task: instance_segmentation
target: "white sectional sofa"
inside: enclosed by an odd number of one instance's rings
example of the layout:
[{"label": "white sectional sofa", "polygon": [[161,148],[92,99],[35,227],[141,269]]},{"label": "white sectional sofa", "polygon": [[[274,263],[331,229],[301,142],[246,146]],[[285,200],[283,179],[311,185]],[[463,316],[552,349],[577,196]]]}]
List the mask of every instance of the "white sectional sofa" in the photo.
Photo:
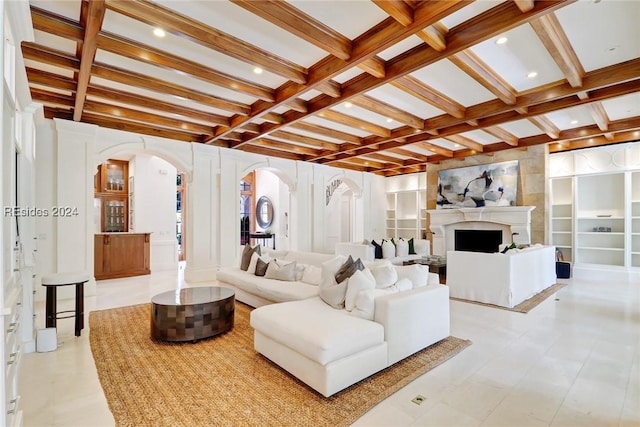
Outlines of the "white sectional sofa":
[{"label": "white sectional sofa", "polygon": [[255,329],[254,342],[255,349],[323,395],[327,397],[449,336],[449,292],[446,286],[436,284],[379,297],[375,301],[375,312],[373,321],[350,315],[347,311],[334,309],[317,297],[305,300],[265,306],[254,310],[251,315],[251,325]]},{"label": "white sectional sofa", "polygon": [[505,253],[485,253],[458,251],[447,251],[447,283],[452,297],[492,304],[505,307],[512,308],[522,302],[556,283],[555,260],[555,247],[538,245],[519,250],[510,250]]},{"label": "white sectional sofa", "polygon": [[[383,369],[416,352],[449,336],[449,289],[438,283],[438,276],[417,265],[404,267],[387,264],[380,269],[394,272],[396,283],[383,289],[369,289],[355,304],[369,309],[368,315],[364,315],[354,307],[352,311],[333,308],[319,297],[320,286],[300,281],[284,281],[259,277],[238,267],[223,268],[218,273],[219,285],[236,289],[236,299],[258,308],[252,311],[250,322],[254,330],[254,348],[259,352],[325,396],[329,396]],[[270,258],[278,258],[320,268],[324,262],[334,260],[336,255],[293,251],[269,253]],[[367,263],[374,271],[381,263]]]}]

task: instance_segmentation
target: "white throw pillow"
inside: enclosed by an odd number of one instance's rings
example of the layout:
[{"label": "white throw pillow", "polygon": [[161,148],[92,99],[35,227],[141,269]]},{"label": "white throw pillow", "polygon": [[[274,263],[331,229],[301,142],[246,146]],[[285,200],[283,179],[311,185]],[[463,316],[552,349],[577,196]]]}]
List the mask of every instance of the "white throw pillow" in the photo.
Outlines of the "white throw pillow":
[{"label": "white throw pillow", "polygon": [[402,292],[410,290],[414,287],[410,279],[406,278],[402,278],[397,281],[394,286],[399,292]]},{"label": "white throw pillow", "polygon": [[348,281],[345,299],[345,309],[348,311],[352,311],[355,305],[356,298],[359,292],[370,289],[375,289],[376,282],[374,277],[369,269],[357,270],[348,280]]},{"label": "white throw pillow", "polygon": [[429,273],[428,268],[425,266],[417,264],[405,266],[394,266],[396,270],[399,279],[406,278],[410,280],[413,288],[424,286],[428,285]]},{"label": "white throw pillow", "polygon": [[430,255],[430,241],[425,239],[417,239],[419,240],[414,240],[414,247],[416,254],[421,255]]},{"label": "white throw pillow", "polygon": [[396,293],[398,292],[397,287],[393,286],[382,289],[371,289],[360,291],[357,295],[354,308],[349,314],[368,320],[374,320],[375,312],[375,302],[378,297],[385,295]]},{"label": "white throw pillow", "polygon": [[396,240],[395,239],[396,247],[396,256],[408,256],[409,254],[409,246],[408,241],[405,240],[401,238]]},{"label": "white throw pillow", "polygon": [[344,303],[346,295],[346,290],[348,282],[347,279],[340,283],[336,282],[335,276],[347,258],[343,256],[339,255],[322,263],[322,275],[319,292],[319,295],[322,300],[333,308],[340,309],[344,308]]},{"label": "white throw pillow", "polygon": [[322,277],[322,270],[320,267],[313,265],[306,265],[303,273],[301,281],[308,284],[315,285],[320,285]]},{"label": "white throw pillow", "polygon": [[395,258],[396,254],[396,248],[394,244],[389,240],[384,240],[382,244],[382,255],[383,259]]},{"label": "white throw pillow", "polygon": [[397,281],[398,277],[397,271],[392,264],[388,261],[385,262],[374,266],[373,265],[370,269],[376,281],[376,288],[384,288],[388,287],[392,285]]}]

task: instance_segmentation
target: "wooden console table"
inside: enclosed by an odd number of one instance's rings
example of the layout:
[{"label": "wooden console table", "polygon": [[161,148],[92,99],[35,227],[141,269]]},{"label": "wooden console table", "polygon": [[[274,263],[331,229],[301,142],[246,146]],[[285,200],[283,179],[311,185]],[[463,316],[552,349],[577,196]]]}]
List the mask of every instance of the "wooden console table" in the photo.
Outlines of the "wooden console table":
[{"label": "wooden console table", "polygon": [[106,233],[96,234],[94,240],[94,274],[96,280],[126,277],[150,274],[150,233],[132,233],[125,232],[121,233]]}]

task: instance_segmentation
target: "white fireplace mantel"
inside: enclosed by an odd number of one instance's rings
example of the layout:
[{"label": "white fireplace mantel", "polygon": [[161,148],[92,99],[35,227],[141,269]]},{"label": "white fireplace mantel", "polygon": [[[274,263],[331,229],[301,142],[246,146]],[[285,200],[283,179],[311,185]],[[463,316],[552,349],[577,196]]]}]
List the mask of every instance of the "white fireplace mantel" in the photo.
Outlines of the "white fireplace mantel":
[{"label": "white fireplace mantel", "polygon": [[536,206],[503,206],[499,207],[465,208],[428,210],[430,221],[430,229],[432,233],[433,253],[437,255],[446,255],[447,250],[453,250],[454,240],[453,236],[456,229],[485,229],[493,227],[497,227],[506,232],[507,237],[503,236],[503,243],[531,244],[531,212]]}]

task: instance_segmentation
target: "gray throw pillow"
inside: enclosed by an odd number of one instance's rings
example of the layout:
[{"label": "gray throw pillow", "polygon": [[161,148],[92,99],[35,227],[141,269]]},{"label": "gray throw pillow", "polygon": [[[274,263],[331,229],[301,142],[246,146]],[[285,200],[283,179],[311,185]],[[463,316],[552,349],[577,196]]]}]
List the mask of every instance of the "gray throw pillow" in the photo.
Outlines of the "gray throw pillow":
[{"label": "gray throw pillow", "polygon": [[337,283],[341,283],[343,282],[353,275],[356,271],[360,270],[364,270],[364,266],[362,262],[359,257],[355,262],[350,256],[351,263],[347,265],[347,263],[345,262],[335,277]]},{"label": "gray throw pillow", "polygon": [[260,258],[258,258],[255,271],[255,275],[258,276],[265,276],[268,266],[270,262],[266,262],[264,261]]},{"label": "gray throw pillow", "polygon": [[240,267],[242,271],[247,271],[252,258],[253,253],[261,254],[260,246],[258,245],[252,248],[249,244],[246,244],[243,249]]},{"label": "gray throw pillow", "polygon": [[341,283],[344,280],[343,277],[348,268],[355,262],[350,254],[345,262],[342,264],[338,270],[335,275],[334,274],[337,283]]},{"label": "gray throw pillow", "polygon": [[264,277],[266,278],[279,280],[286,281],[296,281],[296,261],[287,264],[283,264],[277,260],[272,260],[269,264]]}]

